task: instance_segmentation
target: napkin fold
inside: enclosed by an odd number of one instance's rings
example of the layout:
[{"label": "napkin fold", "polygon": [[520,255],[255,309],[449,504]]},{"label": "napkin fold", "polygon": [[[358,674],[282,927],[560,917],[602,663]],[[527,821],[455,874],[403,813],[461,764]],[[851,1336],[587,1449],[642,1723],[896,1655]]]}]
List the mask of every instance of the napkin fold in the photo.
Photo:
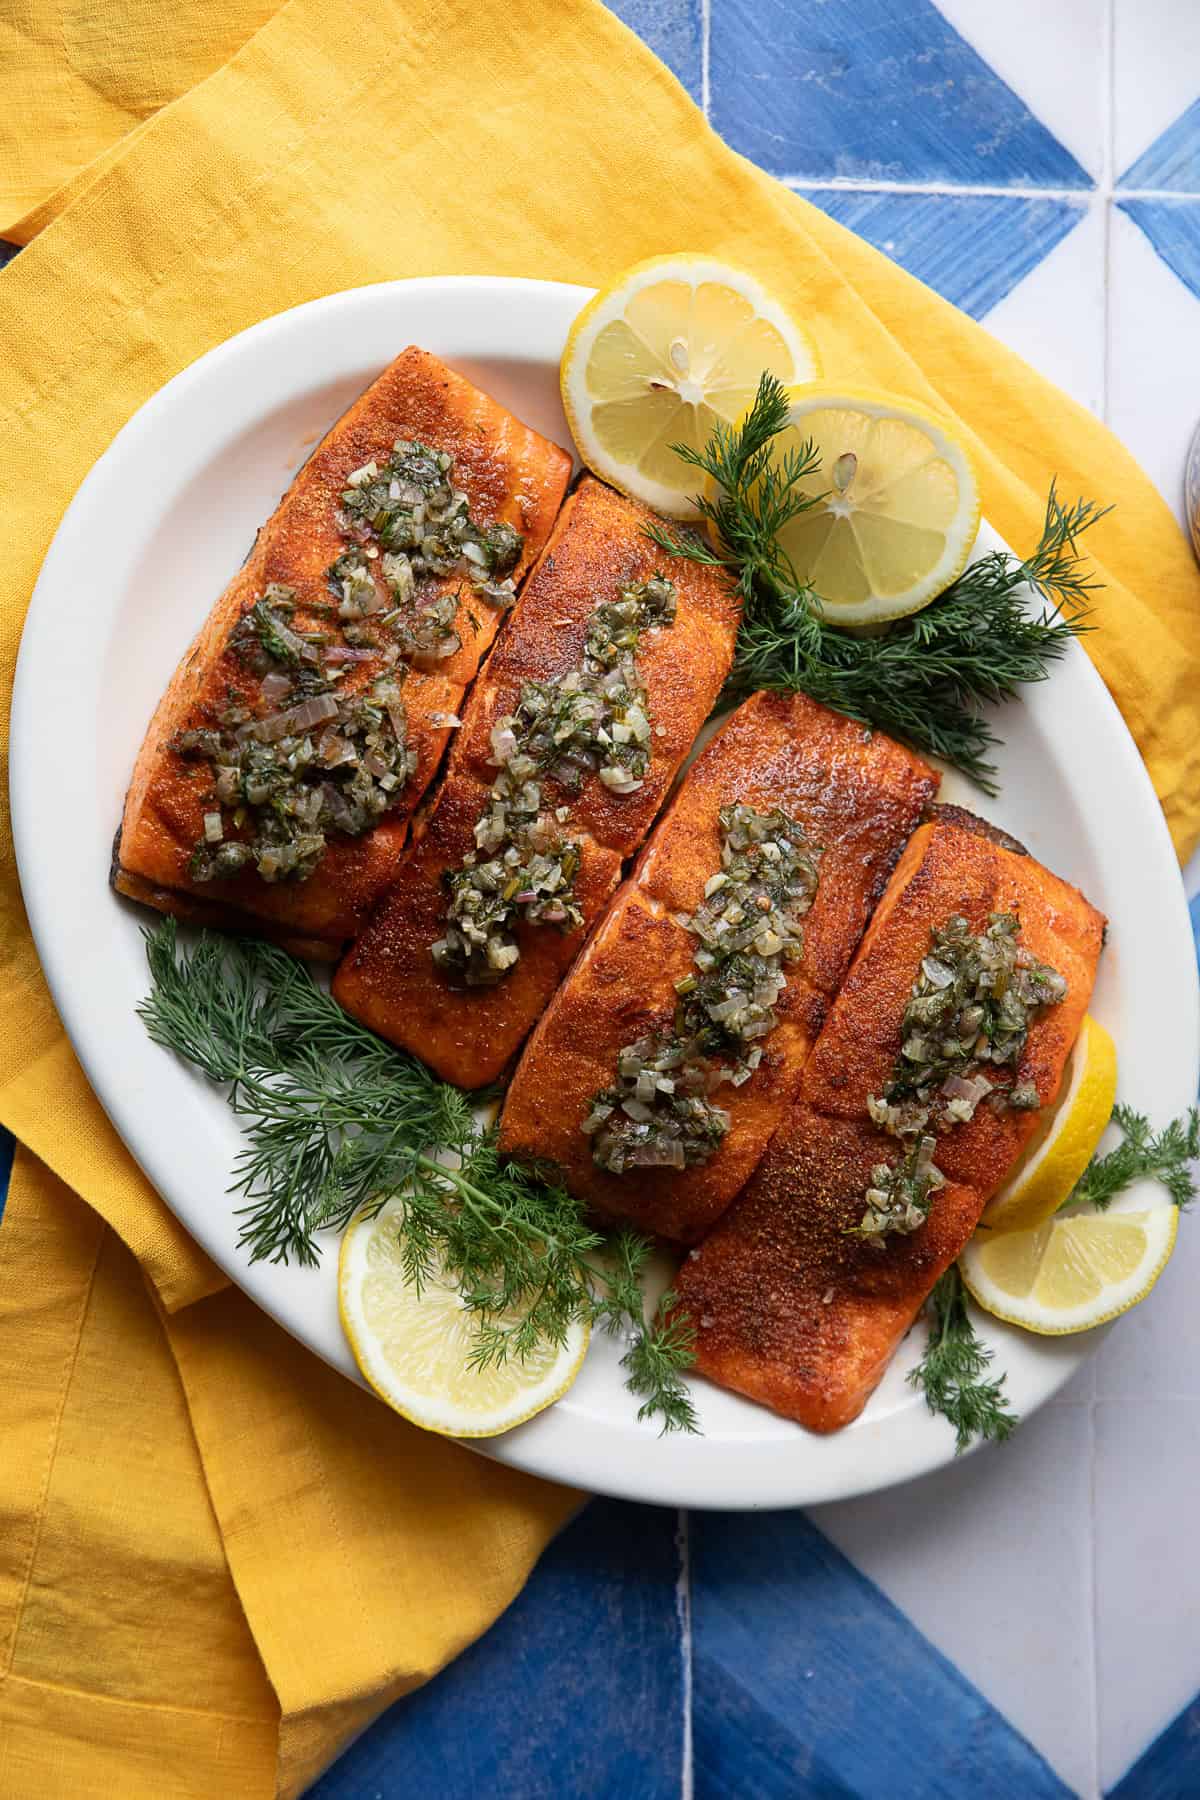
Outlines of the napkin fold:
[{"label": "napkin fold", "polygon": [[[1105,583],[1087,647],[1140,745],[1182,854],[1200,835],[1200,579],[1170,512],[1129,455],[1101,425],[970,321],[860,241],[721,145],[668,71],[594,0],[289,0],[274,16],[268,0],[147,8],[138,0],[19,0],[0,25],[12,98],[0,128],[0,216],[28,247],[0,276],[0,685],[6,722],[19,631],[42,558],[73,490],[135,408],[195,357],[258,319],[322,293],[404,275],[495,273],[598,283],[635,258],[684,247],[747,265],[815,332],[828,374],[909,394],[956,417],[979,462],[986,515],[1017,549],[1036,541],[1048,485],[1117,504],[1088,540]],[[27,933],[6,812],[0,819],[0,1119],[22,1140],[0,1243],[0,1786],[7,1796],[295,1794],[382,1704],[433,1674],[505,1606],[577,1499],[413,1430],[317,1362],[226,1284],[148,1185],[107,1122],[66,1042]],[[110,905],[99,871],[82,874],[85,904]]]}]

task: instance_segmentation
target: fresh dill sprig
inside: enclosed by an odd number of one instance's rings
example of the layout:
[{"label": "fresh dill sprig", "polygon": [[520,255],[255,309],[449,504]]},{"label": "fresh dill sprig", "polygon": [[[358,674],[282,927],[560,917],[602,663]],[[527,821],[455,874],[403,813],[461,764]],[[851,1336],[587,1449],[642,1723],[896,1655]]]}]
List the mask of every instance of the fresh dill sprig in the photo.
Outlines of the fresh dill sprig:
[{"label": "fresh dill sprig", "polygon": [[1200,1158],[1200,1108],[1194,1107],[1155,1134],[1147,1118],[1120,1102],[1113,1109],[1112,1120],[1123,1133],[1122,1142],[1105,1155],[1095,1154],[1062,1207],[1088,1205],[1099,1211],[1105,1210],[1116,1196],[1135,1181],[1146,1177],[1163,1184],[1176,1207],[1187,1208],[1196,1197],[1196,1179],[1190,1165]]},{"label": "fresh dill sprig", "polygon": [[[1044,679],[1073,636],[1085,631],[1094,582],[1077,550],[1078,538],[1109,510],[1084,499],[1064,506],[1051,484],[1039,543],[1024,561],[999,550],[981,557],[927,607],[872,634],[856,635],[826,621],[820,597],[801,579],[780,541],[780,531],[823,497],[811,479],[820,465],[810,442],[775,459],[771,443],[788,424],[787,392],[776,379],[764,373],[751,411],[739,427],[718,426],[703,450],[677,445],[677,454],[715,482],[715,497],[695,502],[720,547],[696,533],[651,526],[648,533],[665,552],[729,570],[736,582],[743,608],[734,662],[718,707],[725,708],[757,690],[800,691],[870,726],[878,727],[960,768],[988,793],[996,792],[992,752],[1000,741],[980,709],[1010,699],[1022,684]],[[1029,587],[1042,599],[1040,611],[1027,607]]]},{"label": "fresh dill sprig", "polygon": [[681,1373],[695,1361],[695,1324],[686,1314],[672,1312],[678,1298],[670,1289],[661,1297],[649,1329],[639,1332],[620,1363],[627,1372],[626,1386],[644,1401],[638,1412],[639,1421],[658,1416],[663,1433],[676,1429],[695,1434],[699,1429],[695,1408]]},{"label": "fresh dill sprig", "polygon": [[254,1260],[319,1262],[317,1231],[342,1229],[358,1214],[374,1215],[391,1199],[404,1274],[418,1288],[436,1272],[453,1280],[479,1325],[470,1361],[479,1368],[527,1355],[542,1342],[559,1346],[579,1318],[631,1337],[624,1361],[643,1418],[657,1417],[663,1431],[697,1428],[682,1376],[694,1359],[690,1334],[660,1308],[646,1321],[639,1278],[651,1246],[628,1230],[607,1240],[587,1223],[581,1203],[544,1171],[500,1157],[493,1132],[477,1126],[469,1097],[410,1056],[393,1050],[345,1013],[299,962],[275,946],[203,933],[190,953],[181,951],[173,918],[144,934],[153,987],[138,1010],[151,1037],[219,1083],[244,1128],[246,1143],[235,1164],[230,1192],[242,1195],[241,1240]]},{"label": "fresh dill sprig", "polygon": [[956,1264],[951,1264],[936,1283],[926,1303],[930,1320],[928,1343],[919,1365],[908,1374],[909,1383],[921,1390],[930,1410],[947,1418],[956,1432],[956,1453],[962,1453],[975,1438],[1004,1441],[1019,1422],[1003,1392],[1005,1377],[984,1379],[993,1354],[979,1339],[968,1312],[966,1289]]}]

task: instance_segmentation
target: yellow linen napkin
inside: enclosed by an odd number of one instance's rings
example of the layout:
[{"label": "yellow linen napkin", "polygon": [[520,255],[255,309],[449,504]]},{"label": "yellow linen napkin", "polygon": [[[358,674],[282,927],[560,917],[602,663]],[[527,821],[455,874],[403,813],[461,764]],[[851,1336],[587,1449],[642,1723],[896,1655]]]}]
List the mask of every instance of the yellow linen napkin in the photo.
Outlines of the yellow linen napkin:
[{"label": "yellow linen napkin", "polygon": [[306,1351],[231,1286],[164,1319],[136,1261],[111,1229],[27,1151],[18,1148],[0,1242],[0,1795],[9,1800],[164,1800],[165,1795],[237,1800],[300,1792],[383,1705],[424,1681],[482,1632],[514,1597],[548,1538],[576,1507],[578,1496],[512,1472],[408,1425]]},{"label": "yellow linen napkin", "polygon": [[[85,82],[118,100],[75,141],[70,106],[40,108],[41,155],[27,145],[6,204],[35,242],[0,276],[0,689],[6,710],[20,626],[41,559],[74,488],[136,406],[200,353],[261,317],[334,289],[405,275],[496,272],[596,283],[632,259],[682,246],[750,266],[815,330],[828,373],[904,391],[957,416],[979,459],[987,516],[1019,548],[1035,540],[1048,484],[1119,504],[1093,538],[1107,587],[1088,646],[1145,754],[1181,853],[1200,833],[1200,745],[1193,700],[1200,658],[1200,580],[1169,512],[1127,453],[1100,425],[954,309],[721,145],[668,72],[594,1],[291,0],[250,37],[264,11],[188,0],[174,10],[169,80],[150,45],[162,11],[137,0],[19,0],[33,22],[9,48],[9,83],[20,93],[23,66],[66,84],[85,10],[90,38]],[[70,1793],[293,1792],[371,1711],[436,1668],[495,1615],[574,1500],[414,1433],[310,1359],[233,1292],[172,1219],[115,1139],[64,1039],[24,925],[6,817],[0,833],[0,1117],[93,1211],[83,1208],[31,1157],[21,1157],[0,1239],[0,1344],[24,1374],[0,1383],[0,1442],[21,1445],[0,1478],[0,1793],[45,1795],[48,1758],[71,1770]],[[142,1618],[168,1644],[204,1641],[205,1682],[174,1648],[152,1681],[133,1650],[72,1627],[80,1550],[95,1587],[80,1589],[82,1615]],[[104,1706],[154,1711],[153,1772],[129,1730],[88,1759]],[[307,1520],[319,1489],[337,1520],[318,1567],[279,1524]],[[163,1496],[128,1460],[136,1447],[185,1498],[178,1541]],[[382,1544],[414,1574],[410,1608],[374,1577]],[[236,1719],[242,1786],[195,1772],[219,1768]],[[132,1251],[157,1296],[152,1309],[117,1238]],[[235,1588],[250,1637],[235,1632]],[[93,904],[112,905],[96,872]]]}]

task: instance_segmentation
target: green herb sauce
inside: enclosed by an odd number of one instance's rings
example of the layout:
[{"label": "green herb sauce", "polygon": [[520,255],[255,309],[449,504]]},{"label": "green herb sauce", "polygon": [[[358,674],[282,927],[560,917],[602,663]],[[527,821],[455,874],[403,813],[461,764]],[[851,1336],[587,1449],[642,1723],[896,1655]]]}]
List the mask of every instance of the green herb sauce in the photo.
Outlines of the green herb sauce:
[{"label": "green herb sauce", "polygon": [[[503,521],[483,529],[470,517],[467,496],[453,485],[453,458],[423,444],[398,439],[387,461],[369,463],[349,476],[336,519],[346,545],[327,572],[328,601],[305,602],[305,612],[329,619],[328,630],[301,632],[294,628],[296,594],[282,584],[271,584],[234,626],[227,645],[248,673],[263,679],[249,705],[236,692],[215,726],[182,732],[172,746],[182,757],[211,765],[214,801],[188,868],[193,880],[207,883],[252,868],[264,881],[306,880],[322,858],[330,832],[360,837],[397,803],[416,766],[401,691],[408,663],[436,665],[461,647],[455,624],[460,596],[451,592],[420,598],[431,581],[461,572],[476,593],[497,607],[511,605],[515,587],[510,575],[524,549],[521,535]],[[379,671],[366,691],[344,696],[338,686],[351,666],[377,660]]]},{"label": "green herb sauce", "polygon": [[491,732],[492,760],[498,767],[487,805],[474,828],[475,847],[445,879],[449,894],[444,935],[431,947],[434,964],[452,981],[468,986],[495,985],[517,963],[520,952],[512,933],[517,920],[571,931],[584,922],[573,888],[580,852],[561,830],[568,810],[543,811],[541,781],[547,777],[575,793],[593,772],[615,794],[630,794],[642,786],[650,763],[652,730],[646,693],[635,658],[642,634],[653,627],[670,627],[676,617],[676,589],[658,574],[621,588],[616,599],[600,602],[590,615],[581,663],[561,679],[523,683],[516,712],[501,719]]},{"label": "green herb sauce", "polygon": [[180,756],[211,765],[214,807],[204,815],[205,836],[193,852],[189,872],[197,882],[225,878],[251,867],[264,881],[305,880],[320,861],[331,830],[354,838],[369,830],[396,801],[417,760],[409,746],[401,695],[402,665],[382,672],[363,693],[343,694],[337,688],[342,669],[325,665],[316,635],[293,630],[294,596],[291,589],[273,583],[239,622],[228,642],[250,673],[263,677],[264,704],[258,710],[234,700],[214,728],[185,731],[171,745]]},{"label": "green herb sauce", "polygon": [[764,1039],[779,1021],[775,1007],[786,985],[786,967],[803,953],[802,918],[810,910],[818,887],[821,849],[812,845],[802,828],[777,808],[764,814],[742,804],[721,810],[722,864],[706,883],[704,903],[690,916],[677,916],[698,941],[693,956],[695,971],[676,984],[678,1000],[673,1030],[647,1035],[619,1051],[615,1084],[597,1093],[581,1128],[591,1140],[595,1164],[618,1176],[635,1167],[687,1168],[708,1162],[729,1130],[730,1114],[710,1098],[725,1083],[740,1087],[761,1063]]},{"label": "green herb sauce", "polygon": [[1019,943],[1019,919],[1013,914],[993,913],[984,932],[973,934],[966,919],[956,914],[934,933],[903,1014],[901,1051],[884,1095],[867,1097],[871,1122],[907,1144],[899,1163],[875,1165],[858,1234],[879,1248],[891,1232],[908,1233],[923,1225],[943,1176],[934,1163],[935,1135],[969,1121],[983,1100],[997,1110],[1036,1110],[1040,1103],[1034,1083],[1015,1077],[1034,1016],[1041,1008],[1060,1003],[1068,991],[1065,978]]},{"label": "green herb sauce", "polygon": [[471,591],[496,607],[508,607],[516,596],[510,573],[520,559],[524,539],[504,521],[483,529],[471,518],[467,494],[453,485],[453,458],[416,441],[398,440],[384,463],[373,461],[350,474],[337,522],[348,546],[328,570],[329,589],[337,597],[347,643],[376,647],[390,635],[408,661],[433,665],[453,655],[462,645],[455,626],[459,596],[445,593],[421,602],[421,584],[458,573],[471,582]]}]

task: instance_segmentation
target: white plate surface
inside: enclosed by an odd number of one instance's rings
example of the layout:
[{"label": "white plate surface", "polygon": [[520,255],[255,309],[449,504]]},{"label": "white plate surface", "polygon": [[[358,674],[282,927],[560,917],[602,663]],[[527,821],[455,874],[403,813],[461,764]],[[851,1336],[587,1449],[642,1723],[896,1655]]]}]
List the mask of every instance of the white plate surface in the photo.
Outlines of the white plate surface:
[{"label": "white plate surface", "polygon": [[[12,727],[12,799],[21,881],[40,956],[66,1028],[100,1100],[148,1177],[209,1254],[268,1312],[328,1362],[357,1378],[336,1317],[334,1243],[317,1271],[248,1263],[225,1191],[240,1136],[221,1097],[148,1039],[133,1010],[148,985],[139,928],[148,916],[107,888],[110,847],[128,777],[152,710],[179,657],[315,439],[401,348],[413,341],[437,353],[541,431],[566,443],[556,372],[567,330],[589,290],[546,283],[466,278],[387,283],[322,299],[260,324],[200,359],[144,405],[89,474],[63,520],[38,582],[20,653]],[[1112,924],[1093,1009],[1120,1044],[1122,1096],[1161,1122],[1185,1109],[1197,1091],[1197,979],[1180,878],[1164,823],[1136,748],[1085,654],[1075,646],[1052,678],[1003,711],[1002,798],[981,808],[1103,908]],[[617,1367],[620,1347],[601,1339],[571,1393],[553,1409],[486,1447],[487,1454],[545,1476],[636,1499],[693,1506],[752,1508],[827,1501],[903,1481],[953,1458],[953,1434],[904,1382],[919,1353],[919,1330],[903,1348],[860,1421],[824,1439],[699,1381],[695,1385],[704,1436],[662,1438],[637,1423]],[[1055,1342],[988,1326],[1016,1411],[1025,1415],[1053,1395],[1096,1344],[1098,1334]],[[944,793],[971,803],[972,789],[954,781]],[[984,526],[980,550],[1000,541]]]}]

